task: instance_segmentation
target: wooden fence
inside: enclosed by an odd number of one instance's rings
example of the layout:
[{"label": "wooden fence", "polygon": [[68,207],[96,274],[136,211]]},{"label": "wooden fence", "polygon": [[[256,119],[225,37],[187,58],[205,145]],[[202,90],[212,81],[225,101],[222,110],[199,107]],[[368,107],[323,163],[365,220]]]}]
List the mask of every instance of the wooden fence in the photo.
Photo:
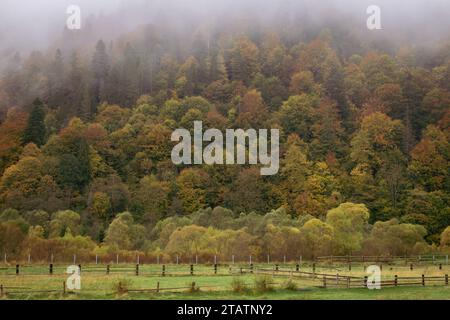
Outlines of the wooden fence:
[{"label": "wooden fence", "polygon": [[[204,265],[198,266],[193,264],[189,265],[148,265],[144,267],[143,265],[137,264],[131,267],[124,265],[92,265],[84,266],[80,264],[78,266],[81,273],[95,275],[108,275],[112,274],[117,275],[132,275],[141,276],[139,275],[151,276],[188,275],[214,275],[227,273],[232,274],[233,267],[217,264],[211,265]],[[0,276],[17,276],[21,275],[38,276],[45,276],[59,274],[66,274],[66,266],[57,266],[53,264],[45,265],[20,265],[19,264],[9,267],[0,267]],[[32,268],[40,268],[37,272]]]},{"label": "wooden fence", "polygon": [[414,263],[437,263],[450,264],[449,255],[437,254],[406,256],[368,256],[362,255],[358,256],[354,255],[340,256],[320,256],[310,260],[304,259],[301,255],[297,257],[274,255],[262,255],[257,257],[253,256],[232,255],[226,258],[221,255],[203,256],[186,256],[178,255],[174,256],[162,255],[132,254],[110,254],[101,256],[97,255],[80,255],[74,254],[65,256],[49,254],[44,257],[37,257],[30,254],[26,256],[10,256],[3,254],[0,260],[0,264],[6,265],[39,263],[90,264],[131,264],[135,263],[140,264],[245,264],[288,264],[303,263],[307,262],[312,263],[372,263],[393,263],[397,262]]},{"label": "wooden fence", "polygon": [[[143,288],[125,289],[121,292],[107,292],[101,289],[83,289],[79,291],[68,290],[66,287],[66,283],[64,280],[59,288],[55,288],[44,290],[38,290],[27,287],[11,286],[6,286],[0,283],[0,298],[10,295],[25,294],[29,294],[52,293],[65,295],[69,294],[90,293],[96,293],[100,292],[109,295],[116,293],[170,293],[188,292],[193,293],[205,288],[210,289],[223,290],[225,286],[209,285],[199,285],[195,282],[192,282],[189,286],[175,287],[161,287],[160,282],[157,282],[156,286],[152,288]],[[267,285],[279,285],[282,283],[274,282],[268,282]],[[249,287],[251,284],[243,282],[242,285]]]},{"label": "wooden fence", "polygon": [[[295,270],[296,274],[308,275],[309,274],[325,274],[316,272],[317,270],[325,268],[329,269],[334,268],[340,271],[346,270],[351,271],[357,267],[351,263],[331,266],[327,264],[302,264],[290,265],[290,269],[286,269],[289,265],[280,264],[272,265],[272,269],[265,268],[266,264],[252,265],[223,265],[219,264],[207,265],[196,265],[192,264],[188,265],[143,265],[139,264],[133,265],[82,265],[78,265],[81,273],[95,275],[107,275],[111,274],[118,275],[123,275],[168,276],[173,275],[177,276],[188,275],[230,275],[248,272],[252,272],[256,269],[263,272],[273,271],[281,273]],[[13,276],[24,275],[43,276],[57,274],[66,274],[66,266],[50,264],[46,265],[18,265],[6,267],[0,267],[0,276]],[[394,268],[399,269],[404,269],[412,271],[423,265],[410,263],[405,266],[401,265]],[[444,265],[441,263],[432,265],[435,269],[444,270]],[[364,264],[359,266],[364,272],[367,266]],[[382,263],[378,263],[381,271],[385,267]],[[311,272],[304,271],[305,267],[310,269]],[[280,270],[283,266],[285,270]],[[387,267],[392,268],[389,264]]]},{"label": "wooden fence", "polygon": [[414,263],[442,263],[449,264],[449,255],[428,255],[406,256],[353,256],[349,255],[345,256],[335,256],[320,256],[315,258],[315,261],[324,263],[327,262],[332,264],[335,263],[392,263],[397,262]]},{"label": "wooden fence", "polygon": [[[329,287],[352,288],[367,288],[368,276],[362,277],[345,275],[333,274],[329,274],[296,270],[266,269],[252,269],[248,268],[240,271],[244,273],[263,274],[274,276],[294,277],[307,278],[319,282],[318,287],[326,288]],[[400,277],[396,275],[391,279],[385,279],[380,282],[381,287],[413,286],[440,285],[449,286],[449,278],[447,273],[443,276],[428,276],[422,275],[419,277]]]},{"label": "wooden fence", "polygon": [[[57,288],[45,290],[35,290],[27,287],[7,286],[0,284],[0,297],[3,297],[7,295],[22,294],[30,294],[49,293],[72,294],[76,294],[80,292],[76,291],[71,291],[66,288],[66,282],[64,281],[59,289]],[[166,288],[160,287],[160,282],[157,282],[156,288],[132,289],[125,289],[124,292],[144,293],[149,292],[147,293],[155,292],[153,293],[168,292],[178,292],[182,290],[188,290],[194,292],[200,288],[196,287],[196,283],[194,281],[190,286],[178,287],[170,287]],[[104,292],[104,290],[98,289],[89,289],[81,291],[85,292]],[[202,286],[211,288],[214,287],[219,288],[216,286]]]}]

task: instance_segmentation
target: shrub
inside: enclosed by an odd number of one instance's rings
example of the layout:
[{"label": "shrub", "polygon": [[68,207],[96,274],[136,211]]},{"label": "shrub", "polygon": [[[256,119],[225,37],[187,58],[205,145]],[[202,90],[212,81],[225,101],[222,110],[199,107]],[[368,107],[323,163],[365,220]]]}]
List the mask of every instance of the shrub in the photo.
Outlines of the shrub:
[{"label": "shrub", "polygon": [[246,285],[244,280],[238,277],[235,278],[234,277],[231,283],[232,289],[233,292],[240,293],[246,292],[248,289]]},{"label": "shrub", "polygon": [[254,289],[255,291],[260,293],[265,292],[269,292],[273,290],[273,288],[271,285],[271,278],[264,276],[260,276],[262,277],[256,277],[255,280],[254,285]]},{"label": "shrub", "polygon": [[116,293],[121,295],[122,294],[128,293],[129,289],[129,288],[132,284],[132,281],[129,279],[124,278],[116,280],[113,284],[113,289]]},{"label": "shrub", "polygon": [[288,279],[287,281],[283,283],[283,287],[285,290],[296,291],[298,289],[297,285],[292,279]]}]

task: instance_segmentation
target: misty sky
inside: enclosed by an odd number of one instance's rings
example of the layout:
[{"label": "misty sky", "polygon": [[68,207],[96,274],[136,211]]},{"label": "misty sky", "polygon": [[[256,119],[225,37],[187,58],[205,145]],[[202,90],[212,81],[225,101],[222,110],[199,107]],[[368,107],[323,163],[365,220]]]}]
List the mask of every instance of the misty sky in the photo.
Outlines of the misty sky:
[{"label": "misty sky", "polygon": [[62,33],[67,18],[66,9],[68,5],[75,4],[81,7],[83,21],[91,14],[113,17],[114,26],[110,26],[115,33],[128,32],[139,24],[158,23],[158,19],[166,19],[165,23],[181,24],[189,19],[196,21],[208,19],[218,24],[229,15],[237,13],[244,15],[257,16],[262,19],[288,21],[304,14],[319,22],[335,15],[347,14],[360,21],[363,29],[367,17],[365,10],[369,4],[378,4],[382,9],[383,32],[387,34],[397,29],[413,35],[422,34],[424,39],[438,38],[450,35],[450,0],[335,0],[235,0],[73,0],[0,0],[0,53],[6,50],[20,50],[44,49]]}]

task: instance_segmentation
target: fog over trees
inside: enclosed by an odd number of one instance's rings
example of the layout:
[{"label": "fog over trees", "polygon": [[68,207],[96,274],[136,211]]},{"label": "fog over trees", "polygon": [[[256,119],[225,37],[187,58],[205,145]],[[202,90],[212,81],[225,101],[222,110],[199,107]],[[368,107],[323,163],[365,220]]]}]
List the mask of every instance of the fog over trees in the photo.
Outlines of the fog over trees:
[{"label": "fog over trees", "polygon": [[174,29],[192,32],[198,27],[205,26],[220,30],[243,20],[257,28],[261,26],[254,23],[288,29],[307,25],[314,26],[334,26],[370,36],[364,29],[366,18],[366,10],[369,5],[377,5],[381,7],[385,39],[400,36],[409,42],[424,43],[444,37],[448,37],[450,5],[447,0],[433,0],[429,1],[413,0],[407,1],[397,0],[393,1],[385,0],[372,1],[364,0],[327,0],[323,1],[305,0],[270,0],[266,1],[248,0],[243,1],[225,0],[189,0],[185,1],[169,0],[79,0],[75,1],[65,0],[4,0],[1,5],[0,24],[0,50],[29,50],[46,48],[62,35],[67,17],[66,10],[69,5],[77,5],[81,7],[83,24],[92,26],[86,32],[93,32],[92,37],[114,38],[143,24],[167,25]]}]

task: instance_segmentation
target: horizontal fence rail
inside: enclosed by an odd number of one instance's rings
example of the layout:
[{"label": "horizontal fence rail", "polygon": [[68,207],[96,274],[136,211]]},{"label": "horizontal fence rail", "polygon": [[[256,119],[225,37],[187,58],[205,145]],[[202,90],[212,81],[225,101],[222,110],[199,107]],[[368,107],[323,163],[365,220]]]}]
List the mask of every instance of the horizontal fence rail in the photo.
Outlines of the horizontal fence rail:
[{"label": "horizontal fence rail", "polygon": [[350,263],[355,262],[359,263],[380,262],[390,263],[397,262],[427,262],[442,263],[449,264],[449,255],[427,255],[405,256],[349,256],[320,256],[315,258],[315,261],[321,262]]}]

